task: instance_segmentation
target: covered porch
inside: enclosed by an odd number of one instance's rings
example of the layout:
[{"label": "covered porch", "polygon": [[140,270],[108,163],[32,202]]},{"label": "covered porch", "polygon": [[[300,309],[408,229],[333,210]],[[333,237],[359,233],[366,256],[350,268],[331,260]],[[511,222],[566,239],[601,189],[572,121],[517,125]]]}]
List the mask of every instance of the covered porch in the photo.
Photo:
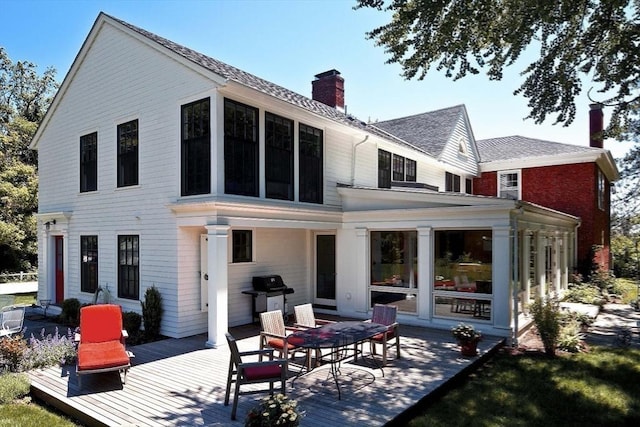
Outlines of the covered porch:
[{"label": "covered porch", "polygon": [[[83,378],[83,388],[79,389],[74,366],[56,367],[29,372],[33,394],[88,425],[135,425],[139,426],[176,425],[243,425],[246,414],[265,394],[239,396],[238,421],[232,422],[230,418],[231,406],[223,406],[229,359],[229,347],[205,348],[203,334],[187,338],[170,339],[128,348],[135,353],[125,386],[120,384],[117,373],[96,374]],[[449,331],[430,329],[402,325],[401,330],[402,359],[396,359],[393,350],[383,377],[380,370],[350,363],[342,364],[340,379],[342,399],[338,400],[336,387],[332,380],[326,383],[327,370],[322,367],[298,378],[293,385],[290,377],[286,387],[288,396],[299,401],[299,408],[306,413],[302,425],[311,426],[341,425],[346,426],[381,426],[397,417],[404,411],[457,377],[466,373],[483,360],[503,342],[503,338],[486,336],[479,346],[479,357],[463,358]],[[250,325],[229,329],[238,340],[241,351],[258,348],[258,327]],[[300,367],[293,364],[289,375],[294,375]]]}]

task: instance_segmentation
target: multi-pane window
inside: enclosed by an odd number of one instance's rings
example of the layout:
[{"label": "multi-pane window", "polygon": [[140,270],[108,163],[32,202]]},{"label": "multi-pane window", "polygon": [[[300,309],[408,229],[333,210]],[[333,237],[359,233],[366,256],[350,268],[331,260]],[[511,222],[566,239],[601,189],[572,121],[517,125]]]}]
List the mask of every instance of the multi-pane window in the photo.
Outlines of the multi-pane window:
[{"label": "multi-pane window", "polygon": [[405,158],[394,154],[393,157],[393,181],[405,181]]},{"label": "multi-pane window", "polygon": [[139,300],[139,235],[118,235],[118,297],[121,298]]},{"label": "multi-pane window", "polygon": [[122,187],[136,185],[138,184],[138,119],[117,125],[117,186]]},{"label": "multi-pane window", "polygon": [[225,193],[250,196],[258,196],[258,179],[259,161],[258,132],[259,126],[257,109],[225,98],[224,107],[224,125]]},{"label": "multi-pane window", "polygon": [[519,171],[507,171],[498,173],[498,197],[516,200],[520,200],[520,194],[519,187],[520,189]]},{"label": "multi-pane window", "polygon": [[445,191],[448,192],[460,192],[460,181],[461,177],[459,175],[453,174],[449,172],[445,172]]},{"label": "multi-pane window", "polygon": [[253,254],[252,230],[232,230],[232,262],[234,263],[251,262]]},{"label": "multi-pane window", "polygon": [[266,197],[270,198],[288,200],[293,200],[293,164],[294,160],[293,141],[293,121],[270,113],[265,113],[265,173]]},{"label": "multi-pane window", "polygon": [[303,124],[299,124],[299,202],[323,203],[323,131],[319,129],[309,126]]},{"label": "multi-pane window", "polygon": [[387,151],[379,149],[378,152],[378,188],[391,188],[391,153]]},{"label": "multi-pane window", "polygon": [[80,137],[80,192],[88,192],[97,190],[97,132],[96,132]]},{"label": "multi-pane window", "polygon": [[411,182],[416,182],[417,178],[417,175],[416,160],[406,159],[406,175],[405,177],[406,181]]},{"label": "multi-pane window", "polygon": [[98,287],[98,236],[92,235],[90,236],[81,236],[80,240],[81,272],[81,291],[84,292],[94,293]]},{"label": "multi-pane window", "polygon": [[210,193],[211,183],[211,174],[210,107],[210,98],[204,99],[181,106],[181,192],[182,196]]}]

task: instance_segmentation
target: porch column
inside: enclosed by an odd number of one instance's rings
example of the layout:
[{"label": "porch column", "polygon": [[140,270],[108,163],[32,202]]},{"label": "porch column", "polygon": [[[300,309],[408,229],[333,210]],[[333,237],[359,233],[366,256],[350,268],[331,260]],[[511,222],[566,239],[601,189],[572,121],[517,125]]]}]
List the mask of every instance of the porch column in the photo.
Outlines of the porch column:
[{"label": "porch column", "polygon": [[370,280],[369,281],[371,264],[369,253],[369,234],[367,228],[356,228],[356,263],[355,267],[356,271],[356,281],[359,292],[352,296],[354,299],[354,305],[355,311],[364,313],[368,312],[369,307],[368,302],[370,300],[369,296]]},{"label": "porch column", "polygon": [[560,232],[555,232],[553,239],[553,285],[554,291],[557,295],[561,289],[561,271],[560,240]]},{"label": "porch column", "polygon": [[530,277],[531,272],[530,269],[531,245],[531,234],[525,230],[523,233],[522,242],[521,269],[521,275],[520,279],[522,284],[520,303],[521,303],[521,310],[524,312],[530,301],[531,282]]},{"label": "porch column", "polygon": [[568,252],[569,248],[568,246],[569,232],[562,232],[561,251],[561,288],[566,290],[568,287],[568,277],[569,273],[568,268]]},{"label": "porch column", "polygon": [[536,259],[535,263],[536,273],[536,284],[538,287],[538,297],[543,297],[547,294],[546,283],[546,273],[545,269],[546,265],[546,238],[541,231],[537,231],[535,236],[536,240]]},{"label": "porch column", "polygon": [[432,227],[417,227],[417,243],[418,261],[417,265],[418,273],[418,318],[430,319],[432,315],[432,295],[434,275],[432,268],[434,264],[433,241],[432,236],[433,234]]},{"label": "porch column", "polygon": [[208,252],[207,257],[209,273],[208,288],[208,339],[205,346],[215,348],[225,343],[224,335],[228,330],[228,235],[230,227],[227,225],[206,225],[208,237]]},{"label": "porch column", "polygon": [[509,329],[511,321],[511,310],[512,304],[511,285],[511,241],[510,236],[511,228],[508,226],[494,226],[492,230],[492,283],[493,301],[492,308],[494,324],[496,328],[500,328]]}]

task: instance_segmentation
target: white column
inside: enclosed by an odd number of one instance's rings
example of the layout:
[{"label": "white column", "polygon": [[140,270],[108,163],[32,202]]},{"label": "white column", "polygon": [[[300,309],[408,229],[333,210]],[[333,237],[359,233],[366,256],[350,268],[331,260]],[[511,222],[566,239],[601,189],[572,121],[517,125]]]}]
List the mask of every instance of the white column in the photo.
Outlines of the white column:
[{"label": "white column", "polygon": [[530,275],[530,262],[531,252],[530,248],[531,242],[531,235],[525,230],[522,237],[522,246],[520,279],[523,284],[521,294],[521,303],[523,308],[527,306],[530,302],[530,290],[531,286]]},{"label": "white column", "polygon": [[497,226],[492,228],[492,272],[493,294],[493,315],[494,325],[499,328],[510,328],[511,316],[510,317],[512,303],[511,286],[511,243],[510,234],[511,228],[508,226]]},{"label": "white column", "polygon": [[568,278],[569,274],[568,267],[568,253],[569,247],[568,243],[569,237],[569,232],[562,232],[561,259],[561,289],[567,289],[568,285]]},{"label": "white column", "polygon": [[536,284],[538,287],[538,297],[542,297],[546,295],[546,274],[545,270],[546,262],[546,248],[545,243],[546,239],[542,232],[538,231],[535,236],[536,240]]},{"label": "white column", "polygon": [[432,315],[432,295],[434,276],[433,267],[434,263],[433,242],[433,232],[431,227],[417,227],[418,274],[418,305],[417,309],[419,318],[430,319]]},{"label": "white column", "polygon": [[369,306],[368,301],[370,301],[369,289],[370,285],[370,271],[371,265],[369,245],[369,234],[367,228],[358,228],[355,230],[356,234],[356,262],[355,266],[356,270],[356,280],[358,292],[352,296],[354,299],[354,306],[356,311],[365,313],[368,312]]},{"label": "white column", "polygon": [[553,238],[553,255],[552,253],[553,261],[553,283],[554,291],[557,295],[561,289],[561,265],[560,250],[561,252],[560,243],[560,236],[559,232],[556,232]]},{"label": "white column", "polygon": [[228,245],[229,225],[210,225],[206,226],[208,237],[208,267],[209,271],[208,290],[208,339],[205,346],[214,348],[225,344],[225,339],[224,335],[228,329]]}]

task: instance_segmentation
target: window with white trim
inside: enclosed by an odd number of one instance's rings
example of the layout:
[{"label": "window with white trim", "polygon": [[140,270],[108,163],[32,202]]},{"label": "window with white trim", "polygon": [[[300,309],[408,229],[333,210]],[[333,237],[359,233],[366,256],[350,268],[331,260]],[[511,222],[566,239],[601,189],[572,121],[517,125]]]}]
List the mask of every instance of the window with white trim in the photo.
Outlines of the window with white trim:
[{"label": "window with white trim", "polygon": [[520,191],[521,186],[520,171],[504,171],[502,172],[498,172],[497,176],[498,182],[498,197],[516,200],[520,200],[521,196]]}]

